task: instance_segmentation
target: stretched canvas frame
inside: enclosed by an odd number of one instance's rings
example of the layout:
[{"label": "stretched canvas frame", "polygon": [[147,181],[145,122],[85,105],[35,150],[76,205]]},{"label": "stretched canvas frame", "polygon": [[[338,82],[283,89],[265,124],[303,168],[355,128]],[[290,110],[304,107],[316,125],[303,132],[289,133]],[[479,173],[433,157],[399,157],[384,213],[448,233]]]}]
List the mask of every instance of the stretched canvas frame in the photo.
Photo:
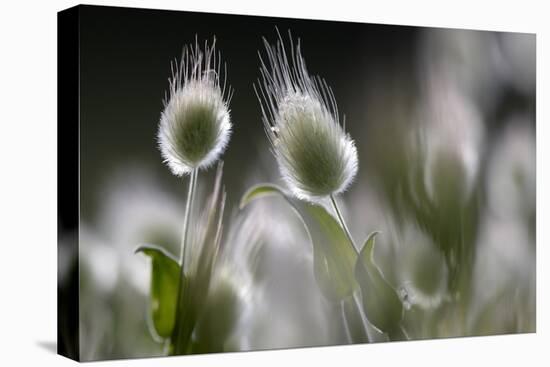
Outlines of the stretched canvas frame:
[{"label": "stretched canvas frame", "polygon": [[58,353],[78,361],[412,340],[432,338],[536,332],[535,266],[535,106],[535,34],[513,33],[107,7],[79,6],[58,13]]}]

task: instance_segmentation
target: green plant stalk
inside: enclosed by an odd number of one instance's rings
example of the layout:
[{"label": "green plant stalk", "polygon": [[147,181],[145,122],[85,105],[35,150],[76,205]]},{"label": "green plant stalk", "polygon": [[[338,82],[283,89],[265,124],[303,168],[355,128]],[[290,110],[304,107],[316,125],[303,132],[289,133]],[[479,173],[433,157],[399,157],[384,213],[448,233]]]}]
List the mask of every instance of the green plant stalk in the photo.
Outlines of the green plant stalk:
[{"label": "green plant stalk", "polygon": [[337,215],[337,217],[344,231],[356,253],[358,257],[359,256],[359,252],[357,248],[349,230],[346,224],[340,211],[336,201],[333,195],[330,195],[330,199],[333,207]]},{"label": "green plant stalk", "polygon": [[361,297],[358,293],[354,293],[352,297],[353,297],[353,303],[361,318],[362,324],[363,327],[365,332],[365,336],[368,342],[374,341],[375,339],[371,329],[372,327],[368,322],[367,318],[361,304]]},{"label": "green plant stalk", "polygon": [[[334,195],[330,195],[330,198],[333,208],[337,215],[337,217],[347,237],[356,253],[358,258],[360,255],[352,236],[344,220],[335,198]],[[362,325],[366,336],[370,341],[369,332],[364,320],[362,320]],[[362,309],[361,305],[356,297],[352,297],[354,302],[357,309]]]},{"label": "green plant stalk", "polygon": [[[355,300],[348,298],[341,301],[342,307],[342,311],[344,315],[348,330],[350,338],[349,343],[369,343],[369,337],[358,304]],[[352,294],[352,299],[354,296]]]},{"label": "green plant stalk", "polygon": [[353,339],[351,331],[351,325],[349,325],[347,316],[346,315],[344,300],[341,300],[339,304],[340,312],[345,333],[348,343],[351,344],[353,343]]},{"label": "green plant stalk", "polygon": [[188,192],[185,213],[182,237],[180,248],[180,270],[181,268],[178,290],[178,295],[176,305],[176,311],[174,329],[171,340],[173,349],[171,350],[171,354],[179,355],[185,352],[186,346],[182,344],[184,333],[182,332],[183,326],[183,319],[181,309],[184,302],[183,298],[185,297],[187,282],[184,281],[186,272],[185,261],[187,253],[188,237],[191,213],[193,205],[196,188],[197,174],[197,169],[194,169],[190,175]]},{"label": "green plant stalk", "polygon": [[390,341],[403,341],[410,340],[410,339],[406,331],[401,324],[396,329],[389,331],[387,334]]}]

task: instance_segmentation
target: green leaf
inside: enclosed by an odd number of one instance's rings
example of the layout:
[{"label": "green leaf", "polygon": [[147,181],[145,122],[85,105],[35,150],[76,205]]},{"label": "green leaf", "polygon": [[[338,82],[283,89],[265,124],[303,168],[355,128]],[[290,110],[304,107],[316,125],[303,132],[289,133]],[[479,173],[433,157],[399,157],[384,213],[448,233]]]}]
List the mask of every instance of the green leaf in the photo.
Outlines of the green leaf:
[{"label": "green leaf", "polygon": [[252,187],[245,193],[241,199],[240,205],[240,209],[243,209],[245,207],[251,202],[259,198],[270,196],[278,195],[282,196],[286,198],[286,194],[285,194],[284,190],[276,185],[270,184],[260,184]]},{"label": "green leaf", "polygon": [[313,237],[314,263],[314,268],[315,276],[326,298],[335,301],[339,301],[352,295],[357,285],[354,274],[354,268],[357,258],[355,250],[352,246],[338,221],[321,206],[313,204],[305,204],[305,210],[309,215],[307,222]]},{"label": "green leaf", "polygon": [[314,271],[317,282],[324,296],[331,301],[338,301],[350,296],[353,292],[357,285],[354,274],[354,268],[357,257],[355,250],[336,219],[321,206],[316,204],[302,202],[289,196],[282,188],[272,184],[262,184],[253,187],[245,193],[241,201],[241,208],[243,208],[254,200],[268,196],[277,195],[284,198],[291,206],[303,223],[313,246],[314,264]]},{"label": "green leaf", "polygon": [[150,258],[152,262],[150,292],[150,310],[154,328],[157,335],[164,339],[169,338],[173,330],[175,321],[176,302],[177,298],[180,273],[180,267],[178,263],[171,255],[161,248],[153,245],[145,245],[137,248],[134,253],[142,253]]},{"label": "green leaf", "polygon": [[363,307],[367,318],[371,324],[381,331],[393,335],[398,334],[401,329],[400,325],[403,315],[403,305],[396,291],[385,279],[382,273],[374,261],[373,255],[376,235],[380,232],[373,232],[367,238],[358,258],[355,270],[356,277],[361,289]]}]

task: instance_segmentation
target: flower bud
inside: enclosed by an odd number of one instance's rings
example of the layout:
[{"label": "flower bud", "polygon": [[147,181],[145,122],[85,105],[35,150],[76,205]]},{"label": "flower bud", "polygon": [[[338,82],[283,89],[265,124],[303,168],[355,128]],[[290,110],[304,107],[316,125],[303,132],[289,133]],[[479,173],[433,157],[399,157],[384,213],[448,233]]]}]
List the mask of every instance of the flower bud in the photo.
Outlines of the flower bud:
[{"label": "flower bud", "polygon": [[261,102],[266,133],[271,143],[281,172],[290,189],[297,198],[309,201],[315,201],[327,196],[344,192],[352,182],[358,170],[358,160],[355,144],[339,123],[338,113],[333,93],[323,79],[309,77],[301,52],[299,42],[292,51],[291,65],[289,62],[281,38],[273,47],[264,40],[268,58],[268,65],[262,62],[261,72],[262,76],[257,93]]},{"label": "flower bud", "polygon": [[210,48],[206,42],[203,51],[199,49],[198,42],[191,48],[185,47],[181,62],[177,65],[170,81],[169,95],[164,104],[164,110],[161,115],[158,134],[159,147],[164,161],[175,175],[180,176],[188,173],[195,169],[207,168],[218,160],[225,149],[230,138],[231,128],[230,116],[228,107],[230,92],[226,93],[225,85],[220,85],[220,63],[219,55],[215,51],[215,40]]}]

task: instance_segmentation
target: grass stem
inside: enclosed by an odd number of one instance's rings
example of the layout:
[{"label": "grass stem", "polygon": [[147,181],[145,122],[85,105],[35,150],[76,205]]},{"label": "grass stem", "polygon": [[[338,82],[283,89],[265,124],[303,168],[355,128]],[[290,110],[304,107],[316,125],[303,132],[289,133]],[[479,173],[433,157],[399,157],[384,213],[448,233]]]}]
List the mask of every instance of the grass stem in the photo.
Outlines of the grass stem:
[{"label": "grass stem", "polygon": [[352,325],[349,324],[349,322],[348,318],[346,314],[345,304],[345,300],[341,300],[339,306],[343,325],[346,337],[348,344],[353,344],[353,338],[351,330]]},{"label": "grass stem", "polygon": [[[357,255],[359,257],[360,255],[352,236],[344,220],[335,198],[334,195],[330,195],[330,199],[335,212],[340,223],[346,235]],[[361,315],[361,322],[367,342],[372,339],[369,333],[368,327],[365,321]],[[354,296],[353,298],[353,302],[356,309],[358,311],[362,309],[361,304],[358,299]]]},{"label": "grass stem", "polygon": [[345,222],[334,197],[334,195],[330,195],[330,199],[333,207],[337,215],[339,221],[347,237],[355,251],[358,256],[359,254],[357,248],[349,230]]},{"label": "grass stem", "polygon": [[188,236],[191,213],[196,189],[197,173],[196,169],[191,172],[186,205],[182,237],[180,247],[180,263],[182,270],[182,275],[185,268],[185,259],[186,259]]},{"label": "grass stem", "polygon": [[194,169],[190,174],[188,191],[186,205],[182,236],[180,248],[180,275],[177,300],[174,330],[172,336],[172,352],[176,355],[181,354],[185,351],[186,347],[182,341],[182,339],[186,339],[183,330],[184,317],[182,315],[183,298],[185,297],[185,293],[184,289],[186,286],[185,278],[186,268],[185,264],[188,245],[188,237],[192,210],[196,188],[197,176],[197,169]]}]

